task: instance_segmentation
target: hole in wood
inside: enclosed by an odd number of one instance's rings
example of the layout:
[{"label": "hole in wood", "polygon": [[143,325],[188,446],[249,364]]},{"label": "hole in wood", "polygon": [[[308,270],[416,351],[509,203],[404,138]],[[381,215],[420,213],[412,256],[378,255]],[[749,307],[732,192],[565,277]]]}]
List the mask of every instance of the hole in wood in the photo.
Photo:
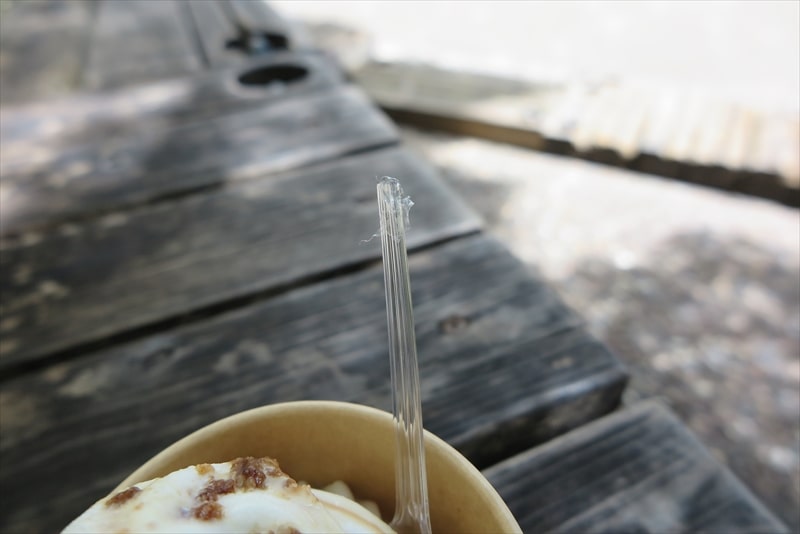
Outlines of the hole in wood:
[{"label": "hole in wood", "polygon": [[276,83],[295,83],[307,77],[308,73],[307,69],[299,66],[291,65],[272,65],[253,69],[243,73],[239,76],[238,80],[242,85],[261,87]]},{"label": "hole in wood", "polygon": [[464,328],[471,322],[467,317],[456,315],[451,315],[440,321],[439,320],[438,326],[440,333],[449,334]]}]

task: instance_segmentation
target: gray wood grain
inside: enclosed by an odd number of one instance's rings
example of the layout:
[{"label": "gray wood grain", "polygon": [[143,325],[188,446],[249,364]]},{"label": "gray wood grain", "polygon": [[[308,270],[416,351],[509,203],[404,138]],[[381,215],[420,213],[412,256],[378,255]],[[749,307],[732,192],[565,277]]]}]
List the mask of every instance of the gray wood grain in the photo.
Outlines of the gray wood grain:
[{"label": "gray wood grain", "polygon": [[98,5],[91,39],[89,59],[85,74],[86,87],[91,88],[103,88],[116,87],[193,73],[204,68],[201,53],[198,49],[190,32],[191,24],[177,0],[142,1],[105,0]]},{"label": "gray wood grain", "polygon": [[658,403],[651,401],[604,418],[492,467],[484,472],[508,504],[524,531],[534,533],[552,532],[575,533],[636,533],[647,534],[703,532],[712,533],[779,533],[788,531],[728,470],[721,465],[674,415]]},{"label": "gray wood grain", "polygon": [[739,106],[710,99],[706,101],[687,95],[663,95],[652,90],[612,84],[591,89],[579,86],[544,85],[490,76],[449,71],[426,65],[372,62],[353,73],[354,78],[375,101],[396,121],[421,127],[477,137],[629,168],[713,187],[770,198],[791,206],[800,206],[800,157],[797,150],[799,129],[797,117],[752,112]]},{"label": "gray wood grain", "polygon": [[[101,218],[65,226],[50,234],[30,235],[0,243],[0,289],[3,293],[3,319],[14,326],[4,334],[0,351],[0,367],[25,360],[247,294],[297,282],[307,278],[376,258],[380,250],[359,244],[377,229],[375,176],[392,175],[403,180],[411,197],[420,199],[409,239],[413,247],[477,230],[479,220],[440,182],[431,169],[399,148],[390,148],[339,160],[304,170],[231,185],[208,193],[139,208],[128,213],[113,213]],[[324,121],[323,117],[315,116],[308,119]],[[226,177],[235,171],[221,170]]]},{"label": "gray wood grain", "polygon": [[249,57],[240,50],[231,48],[233,41],[240,37],[239,30],[231,19],[226,8],[219,2],[212,2],[204,0],[188,0],[183,4],[189,13],[206,60],[211,68],[216,68],[222,66],[239,65],[245,62]]},{"label": "gray wood grain", "polygon": [[[311,41],[308,36],[299,28],[292,24],[273,9],[265,2],[253,2],[246,0],[227,0],[227,6],[233,22],[243,31],[245,36],[272,35],[285,37],[287,48],[296,50],[312,47]],[[263,51],[269,53],[272,49],[268,48]]]},{"label": "gray wood grain", "polygon": [[225,0],[218,1],[196,0],[185,0],[182,5],[193,25],[196,39],[209,67],[214,68],[221,66],[242,65],[259,58],[267,57],[285,50],[309,50],[313,48],[310,38],[302,29],[288,22],[264,2]]},{"label": "gray wood grain", "polygon": [[[374,265],[366,270],[295,290],[193,324],[57,364],[3,383],[0,392],[4,431],[1,443],[0,486],[7,512],[0,515],[0,531],[57,530],[155,452],[198,427],[238,411],[270,403],[303,399],[338,399],[390,409],[388,351],[381,265]],[[479,234],[414,253],[410,259],[425,426],[465,452],[479,466],[495,455],[506,456],[609,411],[617,401],[625,375],[616,360],[584,331],[581,321],[499,243]],[[436,195],[416,195],[420,211],[425,202],[436,204]],[[412,211],[412,223],[419,228],[426,216]],[[363,246],[378,252],[377,240]],[[506,434],[514,438],[498,442],[495,437]],[[420,190],[409,181],[409,193]]]},{"label": "gray wood grain", "polygon": [[[108,211],[225,182],[297,168],[352,152],[396,142],[397,132],[391,122],[354,88],[340,87],[335,90],[266,102],[261,106],[192,120],[180,117],[173,126],[168,115],[161,114],[141,122],[109,124],[68,136],[68,146],[60,136],[37,143],[15,143],[13,158],[2,165],[4,202],[9,207],[0,214],[2,233],[7,235]],[[26,154],[43,157],[25,159]]]},{"label": "gray wood grain", "polygon": [[0,6],[0,105],[16,105],[26,102],[57,97],[77,91],[81,88],[93,3],[89,1],[61,0],[41,1],[3,1]]},{"label": "gray wood grain", "polygon": [[[341,71],[321,54],[311,53],[281,52],[252,61],[245,67],[222,69],[185,78],[159,81],[141,85],[99,92],[86,92],[41,102],[10,106],[1,109],[3,119],[0,123],[0,142],[4,151],[0,169],[14,167],[67,146],[101,142],[105,136],[137,131],[146,124],[163,124],[166,116],[172,126],[213,117],[225,112],[263,106],[294,96],[329,89],[343,82]],[[257,69],[269,69],[286,65],[298,67],[308,72],[305,78],[286,83],[276,83],[261,87],[244,87],[237,80],[241,74]],[[35,147],[42,147],[38,152],[30,153]],[[217,5],[204,2],[203,5]]]}]

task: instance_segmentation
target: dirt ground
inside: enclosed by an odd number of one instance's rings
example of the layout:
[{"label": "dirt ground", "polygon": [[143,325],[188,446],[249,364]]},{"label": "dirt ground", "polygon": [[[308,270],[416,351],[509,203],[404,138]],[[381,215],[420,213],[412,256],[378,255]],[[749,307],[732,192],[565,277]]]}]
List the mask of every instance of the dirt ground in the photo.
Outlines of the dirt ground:
[{"label": "dirt ground", "polygon": [[586,320],[592,332],[606,343],[629,368],[632,378],[624,402],[657,396],[673,408],[709,448],[737,474],[779,516],[794,529],[800,529],[800,229],[800,215],[796,210],[768,202],[626,171],[475,139],[426,133],[405,128],[404,137],[409,146],[437,166],[447,181],[484,217],[489,231],[507,244],[534,271],[545,277]]}]

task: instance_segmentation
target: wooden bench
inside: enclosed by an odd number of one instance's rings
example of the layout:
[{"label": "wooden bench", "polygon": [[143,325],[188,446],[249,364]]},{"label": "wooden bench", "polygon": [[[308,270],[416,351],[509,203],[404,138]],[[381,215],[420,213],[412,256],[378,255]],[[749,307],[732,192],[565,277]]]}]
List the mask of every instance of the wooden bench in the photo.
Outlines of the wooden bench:
[{"label": "wooden bench", "polygon": [[547,444],[499,463],[483,473],[499,490],[526,532],[659,534],[664,532],[751,533],[779,533],[788,531],[736,478],[713,457],[670,411],[657,402],[648,401],[616,413],[555,439]]},{"label": "wooden bench", "polygon": [[773,199],[794,207],[800,206],[800,159],[797,154],[800,127],[797,116],[761,112],[711,98],[701,101],[691,95],[680,96],[611,82],[598,87],[551,84],[537,84],[486,75],[470,74],[417,64],[371,62],[355,71],[352,76],[376,102],[395,120],[422,128],[478,137],[637,170],[722,189]]}]

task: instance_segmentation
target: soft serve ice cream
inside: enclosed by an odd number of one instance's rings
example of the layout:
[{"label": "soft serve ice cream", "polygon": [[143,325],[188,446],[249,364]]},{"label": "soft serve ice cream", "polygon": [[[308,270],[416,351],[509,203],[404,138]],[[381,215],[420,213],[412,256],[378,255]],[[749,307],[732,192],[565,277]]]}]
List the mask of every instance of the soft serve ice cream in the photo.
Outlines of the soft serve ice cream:
[{"label": "soft serve ice cream", "polygon": [[96,532],[109,533],[147,532],[211,533],[216,532],[272,532],[276,534],[294,534],[302,532],[364,532],[375,533],[392,532],[391,528],[371,511],[347,497],[298,483],[281,471],[276,461],[268,458],[240,458],[226,463],[197,465],[176,471],[164,477],[140,483],[97,502],[68,526],[63,534]]}]

